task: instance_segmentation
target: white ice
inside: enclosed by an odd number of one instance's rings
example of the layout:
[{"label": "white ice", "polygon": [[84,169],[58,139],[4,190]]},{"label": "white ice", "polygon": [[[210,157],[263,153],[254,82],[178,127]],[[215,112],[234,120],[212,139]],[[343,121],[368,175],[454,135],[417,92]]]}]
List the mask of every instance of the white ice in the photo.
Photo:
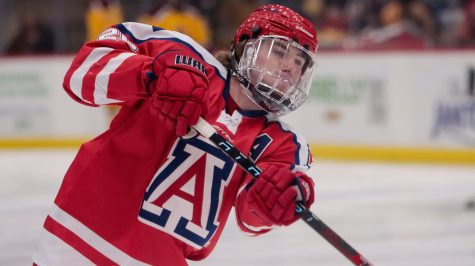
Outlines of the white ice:
[{"label": "white ice", "polygon": [[[475,166],[428,165],[356,162],[320,161],[315,164],[311,174],[316,180],[317,201],[311,210],[356,249],[376,265],[404,265],[431,266],[444,265],[475,266],[475,209],[466,208],[467,201],[475,198]],[[0,265],[31,265],[31,257],[46,214],[58,189],[63,176],[75,154],[75,150],[37,150],[11,151],[0,151]],[[248,237],[238,230],[232,216],[218,245],[209,258],[199,262],[190,262],[191,266],[205,265],[212,266],[246,266],[351,265],[349,261],[319,235],[301,221],[289,227],[280,229],[260,237]]]}]

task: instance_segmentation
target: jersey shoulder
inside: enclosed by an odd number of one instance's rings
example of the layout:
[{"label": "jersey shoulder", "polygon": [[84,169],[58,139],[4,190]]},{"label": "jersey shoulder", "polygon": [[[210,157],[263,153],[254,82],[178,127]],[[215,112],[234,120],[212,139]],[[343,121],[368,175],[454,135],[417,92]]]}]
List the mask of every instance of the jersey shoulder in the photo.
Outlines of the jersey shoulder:
[{"label": "jersey shoulder", "polygon": [[[117,29],[131,41],[136,45],[143,45],[147,44],[156,45],[160,45],[169,48],[174,45],[180,45],[186,47],[202,59],[205,63],[214,68],[218,76],[224,80],[227,75],[227,70],[210,52],[189,36],[179,32],[165,29],[146,24],[134,22],[123,22],[125,23],[118,24],[113,27]],[[168,45],[164,45],[164,43],[168,43]]]},{"label": "jersey shoulder", "polygon": [[261,160],[270,161],[274,161],[289,164],[291,168],[291,170],[305,172],[309,169],[313,161],[312,155],[307,141],[303,136],[295,131],[291,126],[277,118],[268,118],[266,126],[257,139],[267,139],[268,142],[266,150],[261,154]]}]

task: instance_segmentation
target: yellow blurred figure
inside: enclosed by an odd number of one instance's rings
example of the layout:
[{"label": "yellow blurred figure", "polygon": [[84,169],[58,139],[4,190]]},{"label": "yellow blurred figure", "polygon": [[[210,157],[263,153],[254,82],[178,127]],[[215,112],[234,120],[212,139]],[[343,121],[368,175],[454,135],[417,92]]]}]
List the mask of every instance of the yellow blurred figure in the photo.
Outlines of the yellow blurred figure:
[{"label": "yellow blurred figure", "polygon": [[121,5],[119,1],[109,0],[91,0],[89,4],[89,8],[87,11],[85,16],[87,33],[87,40],[91,41],[96,39],[105,29],[112,25],[117,24],[123,22],[123,13]]},{"label": "yellow blurred figure", "polygon": [[157,8],[151,12],[142,16],[139,21],[143,23],[152,25],[169,30],[177,31],[185,34],[189,36],[206,48],[209,48],[211,35],[207,20],[202,16],[199,10],[183,1],[169,1],[168,3],[157,9]]}]

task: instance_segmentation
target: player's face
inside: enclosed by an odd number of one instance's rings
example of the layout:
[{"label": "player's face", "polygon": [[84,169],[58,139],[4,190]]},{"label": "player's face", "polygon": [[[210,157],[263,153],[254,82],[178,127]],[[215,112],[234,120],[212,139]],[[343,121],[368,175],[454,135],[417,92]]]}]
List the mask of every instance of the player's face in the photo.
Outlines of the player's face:
[{"label": "player's face", "polygon": [[299,49],[293,46],[290,42],[279,39],[264,39],[260,42],[255,61],[255,66],[260,69],[265,69],[268,74],[261,76],[262,72],[256,73],[251,72],[251,81],[261,78],[264,84],[273,84],[273,87],[284,93],[292,86],[298,83],[301,76],[304,70],[304,67],[307,59],[304,53]]},{"label": "player's face", "polygon": [[242,56],[239,62],[238,71],[242,77],[249,81],[243,91],[248,97],[263,109],[274,114],[281,115],[294,110],[300,106],[306,99],[309,91],[313,76],[315,63],[315,54],[307,50],[302,46],[286,37],[273,35],[259,37],[248,41],[245,46]]}]

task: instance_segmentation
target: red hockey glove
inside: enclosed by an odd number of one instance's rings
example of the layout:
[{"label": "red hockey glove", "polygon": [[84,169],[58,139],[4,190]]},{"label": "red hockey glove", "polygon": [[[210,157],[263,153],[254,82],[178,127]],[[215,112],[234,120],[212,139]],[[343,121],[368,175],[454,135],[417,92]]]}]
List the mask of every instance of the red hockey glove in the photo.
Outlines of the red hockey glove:
[{"label": "red hockey glove", "polygon": [[182,136],[186,134],[191,126],[196,124],[199,117],[207,114],[208,98],[208,80],[203,61],[196,55],[185,50],[175,50],[158,55],[153,64],[153,69],[154,73],[158,78],[152,97],[151,113],[159,119],[164,125],[166,129],[175,131],[177,135]]},{"label": "red hockey glove", "polygon": [[297,201],[302,203],[306,208],[308,208],[313,204],[315,199],[314,190],[314,183],[312,179],[308,176],[300,172],[297,172],[297,176],[295,181],[297,185],[295,186],[298,190]]},{"label": "red hockey glove", "polygon": [[296,206],[296,202],[301,198],[306,207],[310,207],[314,200],[314,185],[312,179],[301,172],[293,173],[287,169],[271,166],[262,172],[258,179],[251,186],[247,192],[241,193],[240,197],[246,197],[245,202],[250,211],[263,222],[257,222],[251,217],[247,214],[241,215],[241,218],[247,223],[254,226],[289,225],[296,221],[299,218],[295,212]]}]

